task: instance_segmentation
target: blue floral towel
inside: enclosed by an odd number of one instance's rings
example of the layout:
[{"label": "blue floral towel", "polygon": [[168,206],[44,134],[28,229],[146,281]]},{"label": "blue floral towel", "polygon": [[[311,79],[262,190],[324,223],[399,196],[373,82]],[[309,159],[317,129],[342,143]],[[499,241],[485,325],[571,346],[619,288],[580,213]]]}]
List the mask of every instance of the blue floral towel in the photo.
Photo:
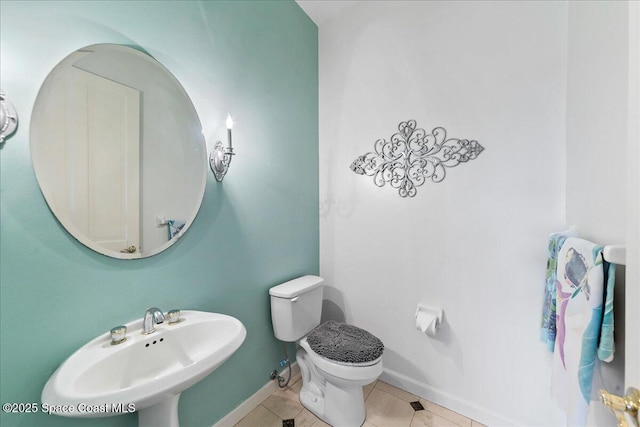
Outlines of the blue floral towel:
[{"label": "blue floral towel", "polygon": [[545,291],[540,338],[542,342],[546,343],[550,352],[553,352],[556,338],[556,285],[557,257],[559,251],[567,237],[573,235],[572,231],[557,233],[551,234],[549,240]]},{"label": "blue floral towel", "polygon": [[[570,237],[565,240],[557,255],[556,320],[557,332],[552,371],[552,393],[567,415],[567,425],[576,426],[585,426],[591,393],[593,371],[598,351],[598,341],[606,345],[602,355],[613,357],[613,318],[609,317],[610,327],[602,329],[603,311],[605,296],[609,299],[605,304],[610,308],[612,304],[614,280],[614,266],[609,264],[606,270],[602,255],[603,247],[582,239]],[[608,277],[605,290],[605,276]],[[612,310],[606,316],[612,316]]]},{"label": "blue floral towel", "polygon": [[598,358],[603,361],[607,362],[611,362],[614,357],[615,348],[614,341],[614,319],[613,306],[615,275],[615,264],[605,264],[609,266],[606,270],[607,278],[605,301],[602,324],[601,326],[600,341],[598,347]]}]

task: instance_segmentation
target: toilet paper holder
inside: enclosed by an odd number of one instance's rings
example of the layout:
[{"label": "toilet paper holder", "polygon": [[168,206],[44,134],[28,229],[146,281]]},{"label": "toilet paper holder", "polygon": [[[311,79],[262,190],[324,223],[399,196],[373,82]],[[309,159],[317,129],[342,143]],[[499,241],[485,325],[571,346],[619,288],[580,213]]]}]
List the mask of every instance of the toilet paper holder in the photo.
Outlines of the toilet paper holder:
[{"label": "toilet paper holder", "polygon": [[443,316],[443,309],[430,307],[422,304],[418,304],[415,314],[416,322],[416,329],[433,336],[436,332],[442,322]]}]

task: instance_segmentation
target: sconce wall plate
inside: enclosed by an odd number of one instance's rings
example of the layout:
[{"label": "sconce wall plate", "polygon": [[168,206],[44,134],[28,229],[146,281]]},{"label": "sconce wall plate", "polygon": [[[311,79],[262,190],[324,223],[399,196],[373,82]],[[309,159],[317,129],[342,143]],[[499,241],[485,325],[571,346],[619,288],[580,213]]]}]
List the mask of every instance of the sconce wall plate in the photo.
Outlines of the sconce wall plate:
[{"label": "sconce wall plate", "polygon": [[416,128],[416,120],[410,120],[405,122],[401,122],[398,127],[399,133],[393,134],[389,141],[379,138],[374,145],[374,152],[369,152],[356,158],[352,163],[350,167],[356,174],[373,176],[375,185],[382,187],[388,182],[393,188],[397,188],[401,197],[414,197],[417,193],[416,187],[422,185],[428,178],[435,182],[440,182],[446,177],[446,168],[451,168],[474,159],[483,151],[484,147],[474,140],[446,139],[446,129],[439,127],[434,128],[431,134],[427,134],[424,129]]},{"label": "sconce wall plate", "polygon": [[233,148],[229,147],[225,148],[222,143],[218,141],[211,152],[209,158],[209,163],[212,170],[217,181],[222,182],[224,177],[228,170],[232,157],[235,153],[233,152]]},{"label": "sconce wall plate", "polygon": [[4,93],[0,91],[0,144],[4,143],[6,139],[14,133],[18,125],[18,116],[15,108],[10,101],[6,98]]}]

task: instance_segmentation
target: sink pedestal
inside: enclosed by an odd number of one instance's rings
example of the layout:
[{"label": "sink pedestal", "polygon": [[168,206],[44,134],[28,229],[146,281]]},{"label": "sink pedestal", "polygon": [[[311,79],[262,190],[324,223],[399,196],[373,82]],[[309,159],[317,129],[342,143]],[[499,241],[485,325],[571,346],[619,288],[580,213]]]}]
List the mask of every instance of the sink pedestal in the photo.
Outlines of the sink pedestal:
[{"label": "sink pedestal", "polygon": [[155,405],[142,409],[138,411],[138,427],[179,427],[178,410],[178,405],[180,393],[166,399]]}]

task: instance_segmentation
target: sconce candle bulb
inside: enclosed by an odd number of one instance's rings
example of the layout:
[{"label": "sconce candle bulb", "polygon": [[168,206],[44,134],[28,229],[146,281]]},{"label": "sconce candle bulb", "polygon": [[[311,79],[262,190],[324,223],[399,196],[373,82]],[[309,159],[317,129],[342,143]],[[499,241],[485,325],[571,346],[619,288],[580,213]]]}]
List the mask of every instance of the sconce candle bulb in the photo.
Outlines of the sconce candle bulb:
[{"label": "sconce candle bulb", "polygon": [[228,139],[228,148],[232,150],[232,134],[233,120],[230,115],[229,113],[226,120],[227,133]]},{"label": "sconce candle bulb", "polygon": [[213,150],[210,154],[209,161],[211,168],[217,181],[221,182],[226,174],[233,156],[234,154],[232,146],[232,131],[233,121],[229,113],[226,120],[228,145],[225,149],[220,141],[216,142]]}]

